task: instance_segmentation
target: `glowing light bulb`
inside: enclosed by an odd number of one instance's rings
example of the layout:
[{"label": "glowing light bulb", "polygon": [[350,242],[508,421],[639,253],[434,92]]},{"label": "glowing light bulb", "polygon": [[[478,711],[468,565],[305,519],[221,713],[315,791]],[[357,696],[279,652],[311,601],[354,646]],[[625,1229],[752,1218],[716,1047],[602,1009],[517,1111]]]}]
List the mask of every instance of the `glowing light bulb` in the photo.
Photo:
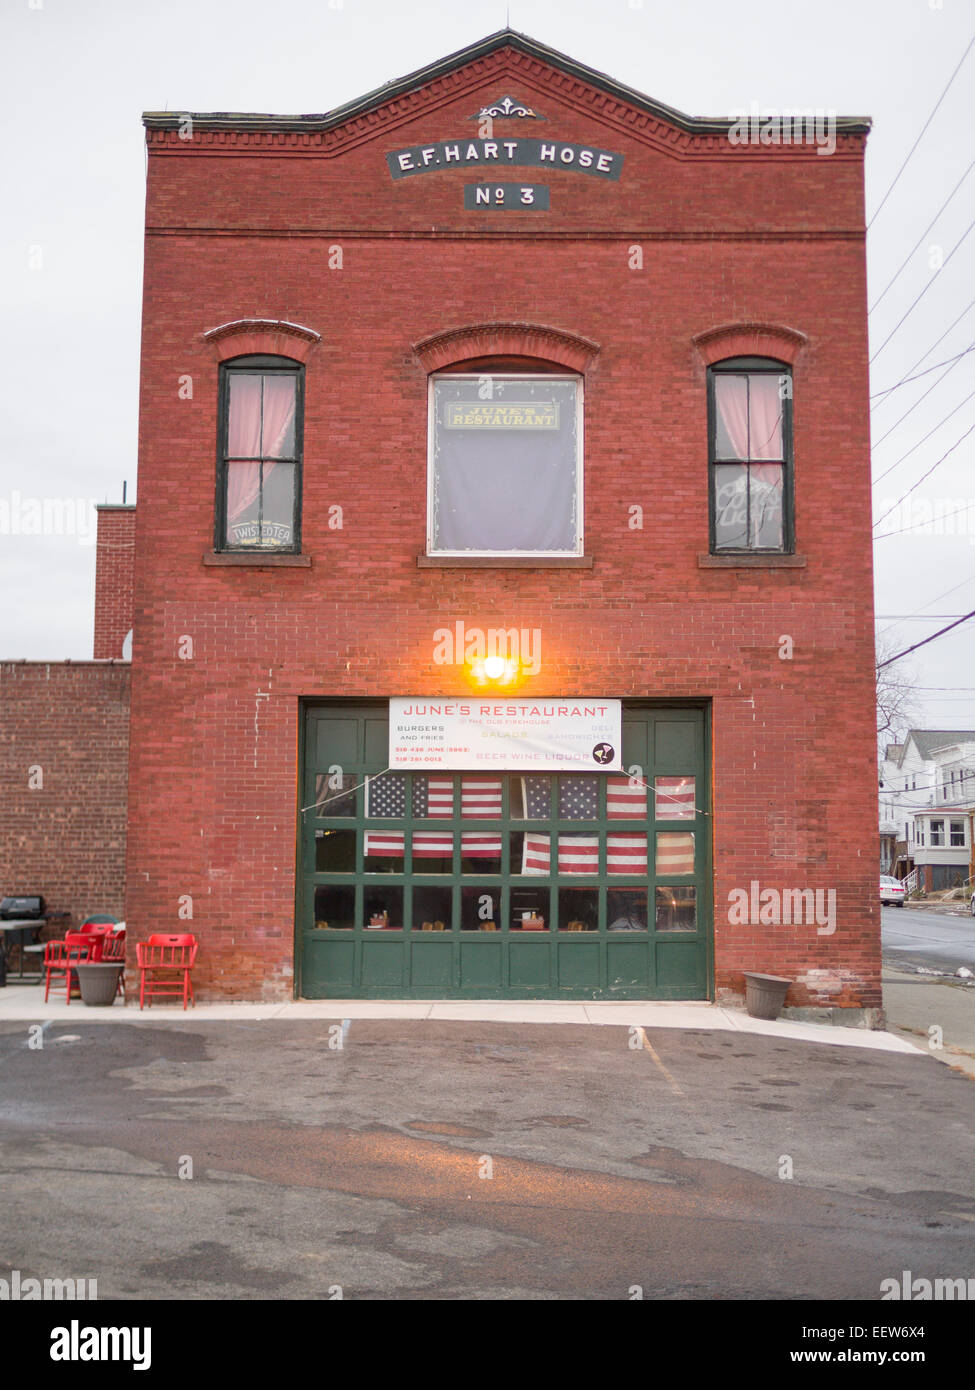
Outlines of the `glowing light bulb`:
[{"label": "glowing light bulb", "polygon": [[501,656],[490,656],[484,662],[484,674],[489,679],[496,680],[501,678],[506,673],[506,662]]}]

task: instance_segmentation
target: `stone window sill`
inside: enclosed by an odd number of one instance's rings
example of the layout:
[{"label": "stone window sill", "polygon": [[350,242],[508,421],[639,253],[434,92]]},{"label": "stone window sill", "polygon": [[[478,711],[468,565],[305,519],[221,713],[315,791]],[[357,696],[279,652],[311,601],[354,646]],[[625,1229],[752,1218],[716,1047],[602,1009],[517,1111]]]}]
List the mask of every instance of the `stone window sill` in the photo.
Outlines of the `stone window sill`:
[{"label": "stone window sill", "polygon": [[441,556],[417,555],[417,568],[445,568],[540,569],[593,569],[593,556],[521,556],[517,557],[497,556]]},{"label": "stone window sill", "polygon": [[206,552],[201,559],[205,566],[237,566],[266,568],[289,567],[310,567],[312,563],[311,555],[247,552]]},{"label": "stone window sill", "polygon": [[726,569],[731,568],[752,568],[761,569],[784,568],[804,568],[807,564],[806,556],[794,554],[698,554],[698,567]]}]

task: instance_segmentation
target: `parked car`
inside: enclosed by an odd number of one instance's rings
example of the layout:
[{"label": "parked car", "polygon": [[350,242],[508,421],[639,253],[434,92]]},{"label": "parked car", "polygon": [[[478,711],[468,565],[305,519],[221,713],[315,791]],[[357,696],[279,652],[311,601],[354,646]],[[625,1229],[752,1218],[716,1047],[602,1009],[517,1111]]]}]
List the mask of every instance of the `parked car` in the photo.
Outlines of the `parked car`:
[{"label": "parked car", "polygon": [[890,875],[880,875],[880,898],[882,905],[896,905],[903,908],[906,895],[906,890],[903,882]]}]

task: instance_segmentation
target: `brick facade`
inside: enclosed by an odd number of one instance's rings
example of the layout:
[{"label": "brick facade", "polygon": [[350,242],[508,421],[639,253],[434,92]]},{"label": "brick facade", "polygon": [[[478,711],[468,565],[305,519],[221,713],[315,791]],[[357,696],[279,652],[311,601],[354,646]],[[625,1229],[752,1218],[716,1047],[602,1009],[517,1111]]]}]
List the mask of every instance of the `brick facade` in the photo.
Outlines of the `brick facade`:
[{"label": "brick facade", "polygon": [[[521,693],[711,701],[714,766],[715,993],[742,994],[744,969],[790,975],[790,1003],[880,1006],[863,170],[864,133],[841,133],[830,158],[801,147],[733,148],[725,135],[690,132],[509,41],[330,126],[263,131],[197,118],[191,140],[178,137],[175,117],[150,120],[136,568],[127,917],[133,935],[191,928],[199,935],[198,996],[283,1000],[292,992],[298,735],[301,699],[466,693],[460,669],[433,665],[434,630],[454,622],[542,629],[543,665]],[[585,379],[585,547],[592,569],[417,568],[425,546],[428,370],[519,346],[527,337],[576,353]],[[306,362],[302,567],[212,566],[218,360],[268,345]],[[706,364],[738,353],[773,354],[794,366],[797,562],[787,566],[708,564]],[[386,152],[478,132],[471,114],[510,89],[544,116],[543,131],[499,119],[496,138],[529,134],[622,152],[621,181],[603,183],[563,168],[516,172],[551,185],[551,212],[463,211],[461,188],[480,174],[459,168],[391,180]],[[836,929],[731,924],[728,894],[755,881],[763,887],[836,889]],[[643,529],[629,529],[632,506],[643,507]],[[781,637],[793,640],[793,660],[780,659]]]},{"label": "brick facade", "polygon": [[102,504],[97,507],[96,580],[93,656],[97,659],[118,659],[122,657],[125,639],[132,629],[132,617],[135,532],[135,506]]},{"label": "brick facade", "polygon": [[68,928],[78,925],[85,914],[99,911],[123,918],[130,675],[128,663],[0,662],[0,882],[4,895],[43,893],[50,911],[72,913]]}]

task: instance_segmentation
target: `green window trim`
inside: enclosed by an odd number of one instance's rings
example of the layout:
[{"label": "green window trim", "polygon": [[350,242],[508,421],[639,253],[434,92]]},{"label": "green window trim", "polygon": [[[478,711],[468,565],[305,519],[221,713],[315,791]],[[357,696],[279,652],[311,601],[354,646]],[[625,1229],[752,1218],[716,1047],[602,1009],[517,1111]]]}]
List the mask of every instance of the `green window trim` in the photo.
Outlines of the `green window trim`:
[{"label": "green window trim", "polygon": [[[304,363],[282,356],[251,354],[227,360],[220,365],[218,383],[216,484],[214,518],[214,552],[218,555],[297,555],[301,553],[301,516],[304,414]],[[246,455],[246,462],[257,462],[259,466],[259,526],[263,525],[262,509],[265,490],[265,470],[269,464],[281,463],[293,468],[293,498],[290,523],[290,540],[272,544],[259,542],[242,544],[228,540],[229,511],[228,498],[230,465],[241,460],[228,454],[231,381],[235,375],[258,375],[266,377],[292,377],[295,383],[294,445],[292,454],[263,458],[260,453]]]},{"label": "green window trim", "polygon": [[[707,374],[709,524],[709,552],[714,556],[795,555],[795,542],[793,407],[792,367],[777,359],[758,357],[739,357],[722,360],[709,366]],[[749,458],[717,458],[718,412],[716,398],[716,384],[722,376],[754,377],[758,378],[773,377],[780,379],[781,423],[782,446],[781,458],[769,459]],[[750,510],[752,490],[750,478],[752,470],[764,466],[782,467],[781,504],[781,544],[759,544],[753,542]],[[748,497],[746,527],[747,545],[723,543],[719,534],[718,469],[743,467],[747,473],[746,491]],[[782,382],[788,382],[788,387],[783,392]]]}]

